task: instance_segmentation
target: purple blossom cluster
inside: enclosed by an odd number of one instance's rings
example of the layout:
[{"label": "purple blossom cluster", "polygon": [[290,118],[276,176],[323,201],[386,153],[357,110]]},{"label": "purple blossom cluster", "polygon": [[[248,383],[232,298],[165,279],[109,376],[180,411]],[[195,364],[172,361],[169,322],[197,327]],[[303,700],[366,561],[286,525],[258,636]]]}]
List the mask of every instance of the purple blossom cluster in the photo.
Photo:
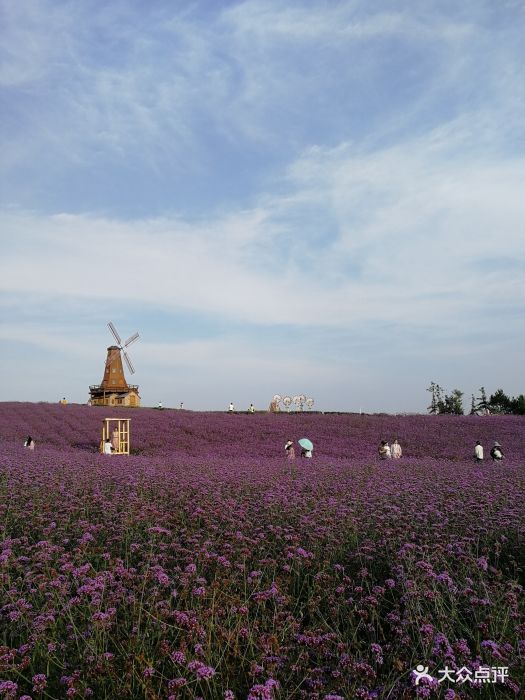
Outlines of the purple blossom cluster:
[{"label": "purple blossom cluster", "polygon": [[[412,671],[421,662],[430,669],[493,666],[508,666],[510,680],[500,687],[484,690],[496,697],[520,697],[525,669],[525,448],[522,417],[302,415],[232,415],[178,411],[118,410],[131,418],[131,456],[107,456],[97,453],[104,408],[0,403],[0,698],[183,698],[224,699],[348,698],[481,697],[478,687],[426,685],[415,689]],[[471,456],[476,439],[488,445],[496,439],[504,446],[504,463],[476,463]],[[305,436],[315,442],[314,459],[290,462],[285,458],[284,443]],[[375,455],[379,440],[399,437],[404,457],[383,462]],[[36,440],[34,453],[22,447],[26,433]]]}]

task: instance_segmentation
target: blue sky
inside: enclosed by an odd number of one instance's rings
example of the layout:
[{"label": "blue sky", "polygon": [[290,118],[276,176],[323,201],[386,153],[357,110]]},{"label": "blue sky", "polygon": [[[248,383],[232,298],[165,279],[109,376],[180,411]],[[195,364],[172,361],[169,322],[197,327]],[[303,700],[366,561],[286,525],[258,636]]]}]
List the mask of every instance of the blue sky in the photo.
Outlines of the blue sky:
[{"label": "blue sky", "polygon": [[516,0],[448,2],[274,2],[267,0],[231,2],[0,0],[1,178],[0,187],[2,400],[87,401],[89,385],[101,381],[111,318],[124,338],[139,330],[142,339],[130,350],[144,404],[184,405],[189,408],[266,407],[274,393],[313,395],[320,410],[425,411],[429,381],[465,391],[466,403],[482,384],[491,392],[501,386],[510,394],[523,393],[525,229],[525,48],[525,6]]}]

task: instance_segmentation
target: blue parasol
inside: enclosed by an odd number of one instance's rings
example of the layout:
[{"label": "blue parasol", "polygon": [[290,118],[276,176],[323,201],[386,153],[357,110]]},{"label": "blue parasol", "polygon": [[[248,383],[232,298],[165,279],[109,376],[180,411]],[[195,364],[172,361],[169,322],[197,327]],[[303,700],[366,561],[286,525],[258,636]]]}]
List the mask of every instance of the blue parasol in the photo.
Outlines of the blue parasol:
[{"label": "blue parasol", "polygon": [[298,444],[306,450],[312,451],[313,449],[313,444],[310,440],[306,438],[303,438],[298,441]]}]

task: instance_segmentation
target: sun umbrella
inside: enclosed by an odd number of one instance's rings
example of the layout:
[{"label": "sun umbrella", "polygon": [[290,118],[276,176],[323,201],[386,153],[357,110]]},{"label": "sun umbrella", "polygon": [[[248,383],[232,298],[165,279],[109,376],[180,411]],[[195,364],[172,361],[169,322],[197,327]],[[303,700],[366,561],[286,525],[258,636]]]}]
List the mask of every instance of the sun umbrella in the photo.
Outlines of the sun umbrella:
[{"label": "sun umbrella", "polygon": [[300,446],[307,450],[312,451],[313,449],[313,444],[310,440],[306,438],[301,438],[298,442]]}]

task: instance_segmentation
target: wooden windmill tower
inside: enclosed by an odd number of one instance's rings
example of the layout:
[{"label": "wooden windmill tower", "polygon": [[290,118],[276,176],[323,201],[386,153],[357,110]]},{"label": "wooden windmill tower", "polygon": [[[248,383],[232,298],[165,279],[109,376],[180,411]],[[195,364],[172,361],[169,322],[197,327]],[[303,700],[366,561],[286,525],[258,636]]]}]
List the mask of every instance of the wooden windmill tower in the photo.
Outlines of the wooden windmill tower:
[{"label": "wooden windmill tower", "polygon": [[115,406],[127,406],[136,407],[140,406],[140,398],[137,385],[128,385],[124,373],[122,361],[122,355],[131,374],[136,373],[126,350],[129,346],[139,338],[139,334],[135,333],[123,343],[111,320],[108,326],[118,345],[113,345],[108,347],[103,379],[100,385],[90,385],[90,403],[94,405]]}]

